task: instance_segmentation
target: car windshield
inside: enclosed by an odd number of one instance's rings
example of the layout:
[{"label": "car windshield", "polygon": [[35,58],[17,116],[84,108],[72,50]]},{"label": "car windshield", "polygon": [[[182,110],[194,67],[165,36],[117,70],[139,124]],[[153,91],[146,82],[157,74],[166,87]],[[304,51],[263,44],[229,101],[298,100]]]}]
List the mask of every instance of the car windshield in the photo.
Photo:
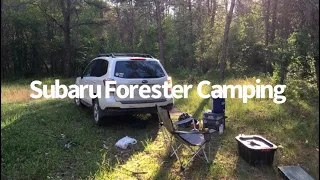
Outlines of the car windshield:
[{"label": "car windshield", "polygon": [[145,61],[131,60],[129,61],[120,61],[116,62],[115,72],[114,76],[116,77],[123,78],[157,78],[164,77],[165,75],[160,65],[157,61]]}]

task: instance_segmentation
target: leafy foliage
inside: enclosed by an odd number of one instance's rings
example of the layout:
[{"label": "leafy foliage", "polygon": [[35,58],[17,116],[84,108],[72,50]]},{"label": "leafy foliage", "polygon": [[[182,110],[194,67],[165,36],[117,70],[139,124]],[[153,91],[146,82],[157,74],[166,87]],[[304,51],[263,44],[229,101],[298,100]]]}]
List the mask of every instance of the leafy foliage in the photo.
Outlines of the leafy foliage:
[{"label": "leafy foliage", "polygon": [[[163,63],[168,71],[174,72],[177,68],[201,72],[199,73],[204,74],[219,70],[222,53],[222,45],[228,8],[228,1],[213,0],[201,1],[182,0],[170,1],[166,0],[154,1],[136,1],[118,0],[102,1],[98,0],[90,1],[71,0],[70,17],[70,73],[76,75],[91,59],[104,52],[137,52],[148,53],[160,58],[160,48],[164,51]],[[280,84],[298,78],[312,84],[319,82],[319,43],[316,39],[319,35],[318,24],[319,18],[317,6],[317,1],[311,0],[307,3],[302,4],[298,2],[285,0],[247,0],[243,1],[237,1],[230,29],[227,47],[226,67],[227,73],[236,76],[243,76],[251,74],[271,74],[274,80]],[[64,71],[66,52],[68,48],[64,29],[66,21],[62,12],[62,1],[37,0],[31,1],[13,0],[15,1],[4,1],[2,7],[2,41],[1,72],[2,78],[7,77],[62,75]],[[160,3],[161,22],[159,24],[157,18],[156,3]],[[160,45],[159,32],[159,25],[162,31],[163,45]],[[267,6],[269,1],[271,6]]]}]

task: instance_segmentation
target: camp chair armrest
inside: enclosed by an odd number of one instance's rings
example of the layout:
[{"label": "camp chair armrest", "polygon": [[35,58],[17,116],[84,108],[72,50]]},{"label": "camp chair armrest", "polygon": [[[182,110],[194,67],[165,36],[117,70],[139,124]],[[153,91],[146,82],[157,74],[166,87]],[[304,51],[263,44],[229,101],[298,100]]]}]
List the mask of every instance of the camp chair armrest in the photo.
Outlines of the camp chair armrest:
[{"label": "camp chair armrest", "polygon": [[206,142],[210,141],[211,139],[212,134],[206,131],[175,131],[172,133],[177,134],[201,134],[203,135],[205,140],[206,140]]},{"label": "camp chair armrest", "polygon": [[175,131],[172,133],[179,134],[211,134],[209,132],[205,131]]},{"label": "camp chair armrest", "polygon": [[191,117],[188,118],[180,121],[173,122],[173,124],[178,125],[187,123],[195,119]]}]

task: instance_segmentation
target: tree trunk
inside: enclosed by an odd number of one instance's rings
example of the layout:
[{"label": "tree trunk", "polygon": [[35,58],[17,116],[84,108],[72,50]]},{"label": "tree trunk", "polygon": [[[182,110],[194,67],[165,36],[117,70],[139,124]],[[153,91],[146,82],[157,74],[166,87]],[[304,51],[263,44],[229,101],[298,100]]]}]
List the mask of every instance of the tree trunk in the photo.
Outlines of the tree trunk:
[{"label": "tree trunk", "polygon": [[213,6],[211,15],[210,26],[211,30],[214,26],[215,18],[217,6],[216,0],[212,0],[213,2]]},{"label": "tree trunk", "polygon": [[289,16],[290,0],[283,0],[283,6],[281,22],[281,27],[280,36],[285,39],[287,39],[289,37],[290,33],[290,21],[288,16]]},{"label": "tree trunk", "polygon": [[161,4],[160,0],[155,0],[156,14],[156,19],[157,27],[158,37],[159,51],[160,61],[163,66],[165,66],[164,57],[164,49],[163,36],[161,20],[161,17],[160,2]]},{"label": "tree trunk", "polygon": [[191,0],[188,0],[188,4],[189,16],[189,21],[190,25],[189,23],[190,28],[189,31],[192,36],[192,32],[193,28],[192,30],[193,24],[193,20],[192,11],[192,7]]},{"label": "tree trunk", "polygon": [[1,0],[1,81],[4,77],[5,73],[5,46],[6,48],[5,44],[4,27],[4,13],[3,15],[4,11],[3,0]]},{"label": "tree trunk", "polygon": [[206,4],[207,6],[207,10],[208,14],[212,14],[211,13],[210,0],[207,0]]},{"label": "tree trunk", "polygon": [[134,12],[135,12],[132,2],[130,3],[131,5],[131,10],[130,8],[131,18],[130,16],[131,22],[131,26],[130,35],[131,51],[134,52],[134,33],[135,27],[134,29],[135,20],[135,16]]},{"label": "tree trunk", "polygon": [[[310,8],[307,9],[311,9],[311,18],[309,19],[310,23],[308,23],[310,27],[311,31],[311,37],[314,42],[313,41],[314,51],[314,64],[316,73],[316,77],[318,90],[320,89],[319,80],[319,9],[315,7],[319,7],[319,1],[315,1],[316,6],[314,7],[314,6]],[[313,6],[311,5],[310,5],[308,6]]]},{"label": "tree trunk", "polygon": [[193,26],[194,23],[192,10],[192,4],[191,0],[188,0],[188,8],[189,14],[188,12],[189,22],[188,33],[189,33],[187,37],[188,38],[187,43],[187,55],[188,59],[187,57],[188,63],[190,68],[194,66],[194,61],[192,61],[192,58],[194,54],[193,51],[193,41],[194,37]]},{"label": "tree trunk", "polygon": [[264,18],[265,28],[265,46],[268,46],[269,44],[269,27],[270,11],[270,0],[265,0],[265,14]]},{"label": "tree trunk", "polygon": [[[63,31],[64,35],[64,45],[65,51],[63,67],[64,71],[64,76],[66,77],[70,77],[70,67],[71,49],[70,30],[70,24],[71,6],[71,0],[65,0],[67,1],[61,0],[60,1],[60,3],[64,21]],[[65,3],[66,1],[66,5],[65,7]]]},{"label": "tree trunk", "polygon": [[[319,81],[319,53],[317,53],[314,57],[314,61],[316,73],[317,83],[318,90],[320,90]],[[319,51],[319,43],[316,45],[318,49]]]},{"label": "tree trunk", "polygon": [[224,0],[225,2],[224,1],[225,5],[225,12],[228,13],[228,0]]},{"label": "tree trunk", "polygon": [[[282,19],[281,26],[280,36],[284,39],[288,39],[288,38],[290,34],[290,27],[289,14],[289,10],[290,0],[284,0],[283,5]],[[290,61],[286,58],[284,59],[283,59],[280,65],[280,84],[284,84],[285,78],[287,74],[287,70],[289,62]]]},{"label": "tree trunk", "polygon": [[[50,46],[52,45],[52,41],[54,37],[53,28],[54,30],[54,25],[52,21],[53,20],[49,20],[47,23],[47,41],[50,42]],[[53,76],[55,72],[54,65],[53,52],[52,48],[49,48],[49,53],[48,51],[50,64],[51,65],[50,70],[50,75]],[[51,9],[51,5],[49,5],[50,11]]]},{"label": "tree trunk", "polygon": [[272,10],[273,8],[272,17],[271,29],[270,36],[270,43],[273,44],[275,39],[276,28],[277,16],[277,12],[278,0],[273,0],[273,5]]},{"label": "tree trunk", "polygon": [[266,53],[265,70],[266,75],[269,70],[270,62],[270,58],[268,54],[269,54],[268,48],[269,42],[269,27],[270,11],[270,0],[265,0],[265,5],[264,3],[265,9],[264,21],[265,25],[265,41]]},{"label": "tree trunk", "polygon": [[226,22],[224,32],[224,36],[222,44],[222,55],[220,65],[220,81],[223,81],[225,72],[226,60],[227,46],[228,42],[228,38],[230,27],[230,26],[232,19],[233,11],[235,4],[235,0],[231,0],[230,10],[229,11],[226,18]]}]

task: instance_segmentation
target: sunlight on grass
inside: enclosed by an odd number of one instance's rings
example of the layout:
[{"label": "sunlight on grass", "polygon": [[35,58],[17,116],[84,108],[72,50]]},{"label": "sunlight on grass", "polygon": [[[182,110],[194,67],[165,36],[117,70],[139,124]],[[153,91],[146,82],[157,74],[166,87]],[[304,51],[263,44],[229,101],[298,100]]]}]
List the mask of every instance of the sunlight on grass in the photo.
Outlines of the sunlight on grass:
[{"label": "sunlight on grass", "polygon": [[[319,178],[318,170],[319,164],[319,134],[319,112],[316,105],[300,99],[289,99],[286,103],[279,105],[273,103],[272,99],[249,99],[245,105],[241,99],[226,99],[226,130],[222,136],[215,135],[212,140],[211,149],[212,163],[207,165],[197,158],[188,167],[184,173],[179,172],[179,163],[175,157],[169,158],[170,152],[165,143],[161,132],[158,128],[158,122],[150,122],[145,130],[129,126],[115,117],[107,118],[108,125],[100,127],[95,126],[92,117],[92,110],[76,107],[70,99],[58,100],[31,100],[25,97],[29,87],[27,82],[20,81],[25,83],[20,85],[16,82],[3,84],[2,90],[2,116],[1,125],[2,133],[1,140],[2,144],[1,149],[3,155],[2,168],[2,173],[10,179],[16,179],[21,176],[30,179],[43,179],[47,178],[60,179],[251,179],[276,179],[277,165],[290,165],[299,164],[309,172],[315,179]],[[251,167],[238,156],[235,138],[240,133],[262,135],[279,146],[276,152],[274,164],[272,168],[259,168]],[[200,120],[202,119],[202,112],[211,108],[211,99],[200,99],[194,87],[189,93],[189,99],[175,99],[175,105],[178,110],[192,114]],[[123,151],[115,148],[116,141],[127,135],[136,138],[139,142],[131,148]],[[225,83],[247,84],[254,83],[255,78],[229,80]],[[190,156],[188,151],[184,148],[179,152],[183,154],[182,159],[185,163]],[[79,143],[66,150],[64,146],[67,140]],[[43,79],[48,84],[53,83],[54,79]],[[203,92],[210,92],[208,86]],[[62,80],[71,83],[71,79]],[[178,116],[171,117],[176,120]]]},{"label": "sunlight on grass", "polygon": [[27,106],[27,104],[21,104],[15,103],[10,106],[2,106],[1,111],[1,128],[5,128],[4,127],[9,125],[21,117],[24,113],[25,109]]},{"label": "sunlight on grass", "polygon": [[[35,100],[30,97],[30,94],[35,93],[30,87],[30,83],[34,80],[28,79],[21,79],[17,81],[14,81],[14,83],[11,83],[7,82],[1,83],[1,103],[14,103],[29,102],[27,101],[33,100]],[[49,78],[43,78],[39,79],[42,83],[42,85],[48,85],[48,89],[49,89],[48,93],[50,94],[51,93],[50,89],[50,85],[52,85],[55,83],[55,79],[59,79],[60,80],[60,84],[64,84],[68,85],[73,84],[75,80],[73,79],[69,79]]]},{"label": "sunlight on grass", "polygon": [[[162,132],[158,132],[156,139],[152,140],[147,138],[145,141],[139,142],[145,147],[143,152],[136,153],[124,164],[119,164],[115,165],[115,167],[110,170],[110,167],[100,167],[100,169],[95,175],[94,179],[138,179],[134,176],[145,179],[149,179],[155,175],[159,169],[161,165],[162,161],[161,160],[165,154],[166,148],[163,139]],[[107,166],[109,165],[104,165]]]},{"label": "sunlight on grass", "polygon": [[10,86],[2,86],[1,89],[1,99],[2,103],[11,103],[22,102],[26,102],[33,99],[30,96],[30,95],[33,91],[28,87]]},{"label": "sunlight on grass", "polygon": [[[281,146],[277,152],[279,157],[275,164],[295,164],[303,162],[305,166],[314,167],[318,167],[319,161],[316,159],[311,159],[307,160],[302,157],[302,154],[315,152],[318,147],[319,136],[315,133],[319,131],[318,126],[319,119],[316,115],[319,113],[317,109],[306,102],[301,100],[291,102],[290,98],[286,103],[279,105],[273,103],[272,99],[249,99],[247,103],[244,104],[240,98],[231,99],[227,98],[226,101],[226,114],[229,118],[227,118],[225,139],[230,139],[231,145],[226,145],[229,149],[227,148],[221,153],[233,151],[233,154],[236,153],[234,141],[234,137],[240,133],[249,134],[259,134],[264,136],[276,144]],[[203,99],[199,98],[195,88],[189,95],[190,95],[189,99],[182,99],[176,100],[176,105],[183,111],[193,114],[196,112],[198,118],[202,116],[202,112],[211,108],[211,100],[204,103]],[[218,171],[221,174],[220,179],[225,176],[230,177],[230,172],[226,173],[221,167],[226,167],[230,164],[235,164],[237,158],[221,158],[218,150],[216,162],[220,162],[213,165],[211,172],[217,173]],[[225,84],[255,85],[256,78],[252,78],[228,80]],[[262,83],[259,84],[267,84],[272,82],[268,79],[260,78]],[[319,175],[313,169],[313,172],[311,167],[310,170],[315,177]],[[247,173],[240,172],[245,177]],[[307,145],[305,143],[307,138],[309,141]],[[235,172],[239,173],[236,169]],[[318,157],[315,153],[314,155]]]},{"label": "sunlight on grass", "polygon": [[[175,106],[179,109],[184,112],[187,112],[191,114],[195,117],[197,118],[201,118],[202,114],[201,112],[205,110],[210,109],[211,106],[210,105],[211,100],[209,99],[203,99],[199,97],[196,86],[194,84],[194,86],[189,92],[189,97],[186,99],[175,99]],[[203,88],[202,92],[205,94],[210,92],[210,88],[206,86],[206,87]]]}]

